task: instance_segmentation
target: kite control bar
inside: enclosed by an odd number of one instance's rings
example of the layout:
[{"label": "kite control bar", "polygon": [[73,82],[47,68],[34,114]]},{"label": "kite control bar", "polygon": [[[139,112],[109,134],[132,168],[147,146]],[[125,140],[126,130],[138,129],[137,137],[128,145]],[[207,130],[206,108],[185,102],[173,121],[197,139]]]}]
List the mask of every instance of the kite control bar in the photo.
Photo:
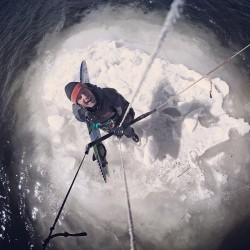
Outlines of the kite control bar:
[{"label": "kite control bar", "polygon": [[[99,138],[94,141],[90,142],[92,143],[87,144],[85,151],[85,154],[88,154],[90,149],[90,148],[103,141],[107,139],[113,135],[114,133],[115,132],[111,132]],[[135,119],[131,121],[124,125],[123,124],[123,129],[125,129],[131,125],[145,118],[158,110],[157,109],[156,107],[154,110],[148,112],[141,115]]]}]

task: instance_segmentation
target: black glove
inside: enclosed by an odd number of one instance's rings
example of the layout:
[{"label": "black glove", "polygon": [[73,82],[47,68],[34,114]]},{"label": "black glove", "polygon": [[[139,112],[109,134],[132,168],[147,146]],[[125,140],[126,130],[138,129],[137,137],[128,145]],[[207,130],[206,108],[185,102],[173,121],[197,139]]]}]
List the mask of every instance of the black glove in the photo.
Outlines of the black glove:
[{"label": "black glove", "polygon": [[118,137],[122,137],[124,132],[123,127],[121,126],[119,127],[117,127],[112,130],[112,131],[114,134],[115,135]]}]

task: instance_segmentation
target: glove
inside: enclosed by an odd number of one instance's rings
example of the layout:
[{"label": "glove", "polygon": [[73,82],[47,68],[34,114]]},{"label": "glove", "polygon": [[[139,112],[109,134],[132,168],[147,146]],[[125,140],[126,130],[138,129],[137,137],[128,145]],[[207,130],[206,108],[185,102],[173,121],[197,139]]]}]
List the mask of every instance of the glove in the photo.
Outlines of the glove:
[{"label": "glove", "polygon": [[122,137],[124,132],[123,127],[121,126],[119,127],[117,127],[112,130],[113,134],[117,136],[118,137]]}]

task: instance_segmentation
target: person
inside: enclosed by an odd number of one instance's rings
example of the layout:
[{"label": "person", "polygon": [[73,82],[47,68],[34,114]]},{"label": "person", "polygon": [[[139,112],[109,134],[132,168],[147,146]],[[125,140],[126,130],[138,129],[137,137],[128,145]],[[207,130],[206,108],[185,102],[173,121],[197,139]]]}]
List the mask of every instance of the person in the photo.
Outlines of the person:
[{"label": "person", "polygon": [[[120,94],[116,90],[112,88],[100,88],[95,85],[88,83],[83,84],[79,82],[69,82],[65,87],[65,91],[68,98],[72,103],[72,109],[74,115],[78,121],[87,123],[91,128],[99,128],[109,133],[112,132],[118,137],[120,137],[124,135],[129,138],[132,138],[134,142],[139,142],[139,137],[131,126],[126,127],[124,130],[122,126],[120,127],[119,125],[122,120],[128,106],[129,106],[129,102]],[[131,107],[125,119],[123,125],[133,120],[135,113]]]}]

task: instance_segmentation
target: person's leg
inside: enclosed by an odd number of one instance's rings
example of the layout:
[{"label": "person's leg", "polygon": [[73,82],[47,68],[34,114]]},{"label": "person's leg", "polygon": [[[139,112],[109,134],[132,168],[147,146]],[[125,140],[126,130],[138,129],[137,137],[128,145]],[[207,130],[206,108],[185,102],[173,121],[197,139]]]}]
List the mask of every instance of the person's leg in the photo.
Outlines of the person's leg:
[{"label": "person's leg", "polygon": [[[124,135],[128,138],[132,138],[135,142],[139,142],[139,138],[132,127],[128,126],[130,127],[127,127],[124,131]],[[133,117],[134,112],[133,114],[129,113],[128,114],[124,122],[125,124],[128,123],[134,119],[134,115]]]},{"label": "person's leg", "polygon": [[[100,157],[102,161],[105,165],[108,164],[107,159],[106,161],[106,156],[107,152],[105,147],[104,144],[100,143],[98,143],[97,146]],[[94,162],[96,159],[96,157],[94,153],[93,154],[93,157],[92,158]]]},{"label": "person's leg", "polygon": [[103,143],[98,143],[97,146],[99,153],[102,159],[105,159],[106,158],[106,154],[107,152],[105,147]]}]

